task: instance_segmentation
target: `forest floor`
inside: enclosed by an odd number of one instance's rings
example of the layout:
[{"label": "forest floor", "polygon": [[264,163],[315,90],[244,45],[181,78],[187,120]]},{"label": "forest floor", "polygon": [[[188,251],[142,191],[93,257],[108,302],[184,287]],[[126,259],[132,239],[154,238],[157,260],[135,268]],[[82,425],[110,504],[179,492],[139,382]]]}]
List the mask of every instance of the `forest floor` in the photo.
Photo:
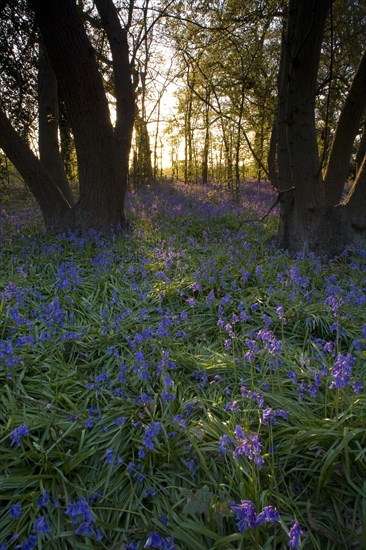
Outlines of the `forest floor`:
[{"label": "forest floor", "polygon": [[331,262],[304,252],[293,258],[275,248],[276,209],[260,222],[276,201],[276,193],[265,183],[246,182],[237,197],[216,186],[156,185],[128,194],[129,232],[119,237],[62,235],[57,237],[44,234],[40,218],[26,197],[0,205],[0,489],[0,549],[111,549],[244,550],[298,548],[326,550],[366,548],[366,306],[366,251],[358,248]]}]

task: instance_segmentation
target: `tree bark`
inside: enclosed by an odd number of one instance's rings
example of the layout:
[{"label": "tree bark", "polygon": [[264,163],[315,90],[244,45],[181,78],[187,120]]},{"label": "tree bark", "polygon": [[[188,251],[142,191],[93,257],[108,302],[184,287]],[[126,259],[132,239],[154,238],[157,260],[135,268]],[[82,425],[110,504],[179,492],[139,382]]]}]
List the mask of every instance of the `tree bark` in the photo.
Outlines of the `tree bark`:
[{"label": "tree bark", "polygon": [[127,35],[128,28],[122,28],[120,22],[117,12],[112,0],[96,0],[96,5],[103,27],[106,32],[112,54],[116,104],[116,114],[115,135],[121,163],[121,175],[123,179],[123,185],[127,187],[129,159],[136,110],[134,89],[132,80],[132,69],[129,58],[129,51]]},{"label": "tree bark", "polygon": [[114,131],[111,123],[108,104],[92,47],[86,35],[81,18],[74,0],[31,0],[46,49],[58,81],[61,95],[65,103],[75,140],[79,170],[80,199],[68,220],[68,224],[85,230],[92,228],[103,231],[120,228],[124,221],[124,202],[126,190],[126,175],[122,173]]},{"label": "tree bark", "polygon": [[290,0],[288,12],[287,31],[283,39],[281,67],[279,82],[279,144],[278,148],[279,164],[279,186],[281,215],[279,237],[282,246],[291,250],[299,250],[307,242],[313,247],[317,248],[323,222],[324,189],[320,169],[320,165],[315,128],[315,99],[318,67],[326,18],[330,5],[330,0]]},{"label": "tree bark", "polygon": [[344,204],[348,212],[351,226],[351,228],[354,232],[358,240],[360,236],[366,237],[366,153],[358,171],[353,185],[343,204]]},{"label": "tree bark", "polygon": [[19,172],[37,201],[40,207],[45,222],[46,228],[53,230],[58,228],[62,222],[65,216],[70,210],[70,206],[67,200],[34,153],[30,149],[23,138],[16,132],[7,118],[4,112],[0,109],[0,147]]},{"label": "tree bark", "polygon": [[44,167],[60,190],[68,202],[70,206],[74,206],[74,198],[67,180],[62,159],[60,153],[58,135],[59,124],[57,83],[56,77],[42,44],[40,42],[39,71],[38,78],[39,100],[39,148],[40,160]]},{"label": "tree bark", "polygon": [[359,129],[362,116],[366,108],[366,49],[365,49],[342,109],[332,143],[325,176],[326,202],[328,206],[334,206],[340,202],[344,186],[349,170],[349,163],[355,138]]}]

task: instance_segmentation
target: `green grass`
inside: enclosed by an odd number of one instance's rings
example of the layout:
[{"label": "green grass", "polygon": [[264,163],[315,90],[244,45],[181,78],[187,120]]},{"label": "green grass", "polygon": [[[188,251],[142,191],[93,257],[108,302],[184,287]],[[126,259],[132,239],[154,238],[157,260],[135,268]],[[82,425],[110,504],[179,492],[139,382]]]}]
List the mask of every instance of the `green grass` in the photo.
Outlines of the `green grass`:
[{"label": "green grass", "polygon": [[[305,253],[294,259],[267,244],[274,230],[273,220],[258,228],[254,223],[240,227],[240,215],[224,209],[214,215],[197,210],[196,199],[178,213],[169,209],[175,200],[170,196],[135,197],[132,204],[133,230],[127,236],[110,240],[98,237],[82,240],[72,236],[47,237],[31,224],[18,231],[11,224],[3,230],[0,281],[0,457],[0,542],[11,548],[22,548],[33,534],[37,549],[100,548],[113,549],[153,547],[168,548],[172,536],[176,550],[286,549],[292,521],[300,522],[303,534],[298,548],[321,549],[366,548],[366,402],[364,390],[354,390],[354,382],[365,384],[366,346],[365,282],[365,252],[353,252],[335,262],[323,261]],[[281,521],[240,532],[230,504],[250,499],[259,513],[266,505],[278,508]],[[221,436],[234,440],[238,425],[250,440],[258,433],[264,465],[260,467],[247,455],[234,456],[235,443],[228,444],[226,453],[219,452]],[[346,358],[353,368],[343,387],[332,387],[336,360]],[[80,514],[74,523],[66,512],[80,498],[90,503],[84,532]],[[11,447],[11,433],[24,424],[30,433]],[[37,535],[33,522],[44,515],[51,530]],[[288,418],[278,415],[266,424],[262,411],[267,409],[287,411]],[[21,504],[20,517],[11,517],[11,506]],[[150,441],[145,431],[155,423],[158,428]],[[162,542],[154,546],[150,534],[158,533]],[[48,492],[49,503],[37,500]]]}]

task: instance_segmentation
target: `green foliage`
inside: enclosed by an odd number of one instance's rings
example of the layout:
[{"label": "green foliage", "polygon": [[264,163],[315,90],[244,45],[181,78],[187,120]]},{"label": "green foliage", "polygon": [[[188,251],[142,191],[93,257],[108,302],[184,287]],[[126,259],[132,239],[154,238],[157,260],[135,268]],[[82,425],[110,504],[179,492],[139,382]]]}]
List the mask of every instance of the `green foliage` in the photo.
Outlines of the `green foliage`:
[{"label": "green foliage", "polygon": [[[299,521],[304,534],[302,547],[318,549],[361,548],[365,546],[366,459],[365,394],[352,384],[365,381],[366,336],[364,251],[330,264],[304,254],[295,259],[264,244],[271,231],[250,224],[238,229],[238,219],[228,211],[209,216],[207,210],[221,205],[219,194],[215,205],[199,208],[198,196],[191,198],[191,206],[176,207],[177,191],[165,196],[133,197],[134,229],[127,238],[107,240],[97,236],[86,239],[71,235],[55,238],[30,229],[28,234],[15,235],[12,227],[2,233],[0,288],[1,381],[0,434],[2,509],[0,516],[1,542],[9,541],[16,533],[21,544],[35,533],[34,522],[44,515],[51,531],[36,535],[39,548],[121,548],[135,540],[148,547],[150,534],[157,533],[165,543],[173,535],[176,549],[209,549],[286,548],[291,522]],[[251,500],[258,511],[274,505],[281,513],[281,521],[240,532],[230,503]],[[251,442],[257,433],[264,465],[238,450],[237,425]],[[352,373],[343,387],[334,386],[336,360],[349,355],[353,358]],[[90,534],[83,531],[81,513],[73,524],[69,506],[88,502]],[[19,426],[27,426],[29,434],[10,445]],[[16,503],[22,505],[20,517],[12,517],[11,510]]]}]

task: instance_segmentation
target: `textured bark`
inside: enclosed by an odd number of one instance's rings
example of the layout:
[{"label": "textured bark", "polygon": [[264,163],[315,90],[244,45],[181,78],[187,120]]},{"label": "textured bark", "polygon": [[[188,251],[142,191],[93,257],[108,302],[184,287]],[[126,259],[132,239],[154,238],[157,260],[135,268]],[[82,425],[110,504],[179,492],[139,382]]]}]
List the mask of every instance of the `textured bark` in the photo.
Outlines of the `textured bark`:
[{"label": "textured bark", "polygon": [[344,186],[349,170],[349,164],[355,138],[359,129],[362,116],[366,108],[366,50],[365,50],[348,93],[343,107],[341,112],[332,144],[325,176],[326,199],[327,205],[333,206],[340,202]]},{"label": "textured bark", "polygon": [[96,0],[95,3],[110,45],[112,54],[115,89],[114,92],[116,100],[116,115],[115,134],[122,167],[122,176],[127,184],[129,156],[130,152],[134,123],[136,112],[135,97],[132,79],[132,69],[129,58],[129,51],[127,35],[127,29],[121,27],[120,21],[115,7],[112,0]]},{"label": "textured bark", "polygon": [[58,135],[58,101],[57,82],[56,77],[42,44],[40,44],[39,73],[38,77],[39,97],[39,152],[41,162],[68,202],[70,206],[74,206],[74,199],[68,182],[66,176],[62,159],[60,153]]},{"label": "textured bark", "polygon": [[348,196],[347,197],[344,202],[348,212],[352,229],[359,238],[362,234],[366,239],[366,154],[365,154],[362,162],[357,174],[353,185]]},{"label": "textured bark", "polygon": [[364,122],[362,130],[362,133],[359,145],[356,156],[355,163],[356,173],[358,172],[363,161],[364,157],[366,153],[366,122]]},{"label": "textured bark", "polygon": [[324,192],[315,129],[315,97],[320,53],[326,18],[330,5],[330,0],[289,0],[286,34],[283,39],[281,64],[279,77],[278,138],[278,166],[279,170],[278,181],[280,196],[280,217],[279,240],[282,246],[291,250],[301,249],[307,241],[312,248],[319,248],[322,233],[328,225],[328,215],[324,210]]},{"label": "textured bark", "polygon": [[58,228],[65,216],[70,210],[69,204],[61,192],[39,160],[28,146],[23,138],[16,132],[7,118],[4,112],[0,109],[0,147],[19,172],[37,201],[40,207],[47,229],[54,229]]},{"label": "textured bark", "polygon": [[118,229],[124,222],[124,203],[126,188],[126,179],[122,173],[114,131],[111,123],[108,105],[92,47],[86,35],[81,18],[74,0],[30,0],[41,32],[44,44],[58,81],[61,95],[65,104],[75,140],[79,171],[80,198],[68,220],[68,224],[83,229],[93,228],[99,230]]}]

